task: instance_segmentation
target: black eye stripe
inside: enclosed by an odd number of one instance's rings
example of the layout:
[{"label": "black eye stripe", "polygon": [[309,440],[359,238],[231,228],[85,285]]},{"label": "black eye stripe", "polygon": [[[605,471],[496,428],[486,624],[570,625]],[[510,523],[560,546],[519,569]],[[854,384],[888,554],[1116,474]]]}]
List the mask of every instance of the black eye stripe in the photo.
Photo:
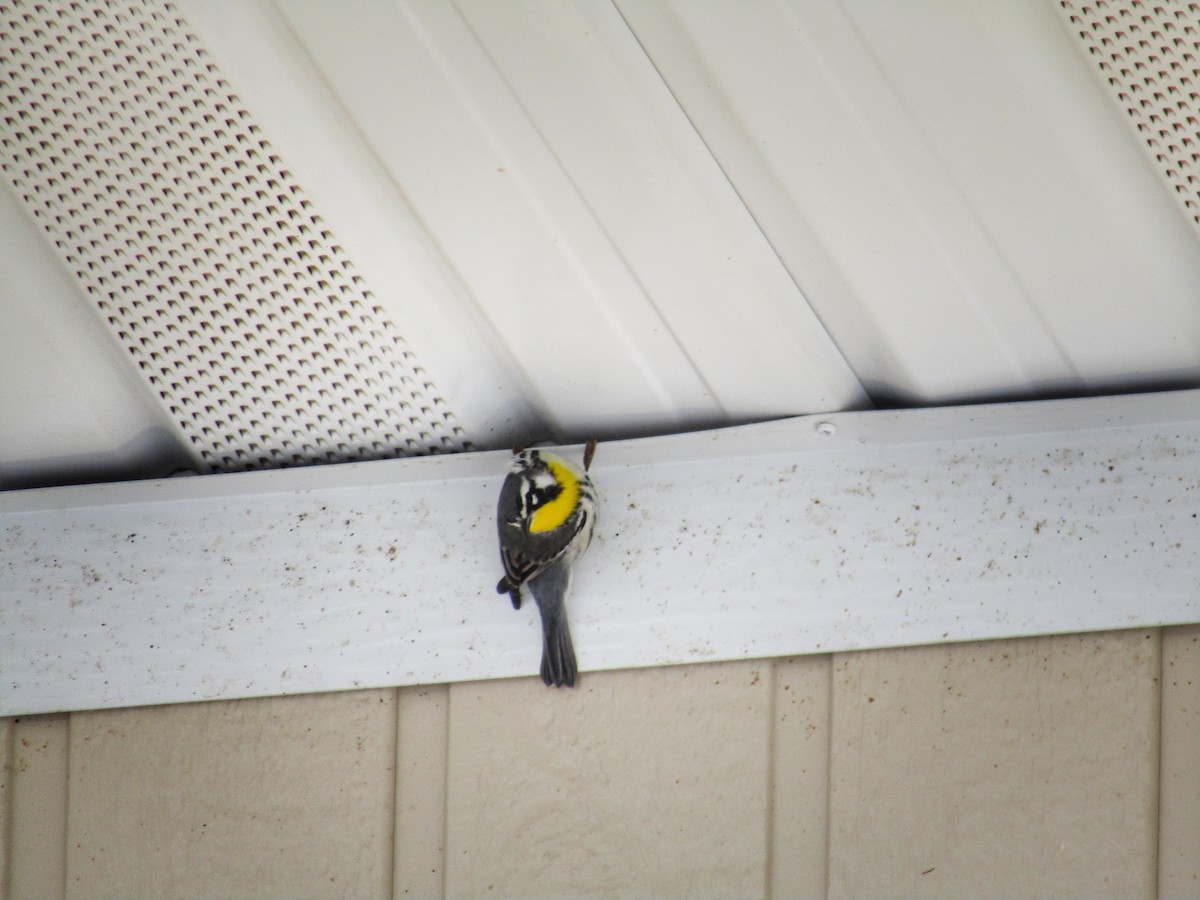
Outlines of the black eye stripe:
[{"label": "black eye stripe", "polygon": [[562,491],[560,485],[554,484],[544,487],[539,487],[531,481],[526,481],[526,487],[521,499],[522,513],[527,516],[546,504],[552,501],[560,495]]},{"label": "black eye stripe", "polygon": [[527,509],[531,510],[535,510],[555,499],[561,493],[561,489],[554,487],[542,489],[531,487],[527,492],[525,500]]}]

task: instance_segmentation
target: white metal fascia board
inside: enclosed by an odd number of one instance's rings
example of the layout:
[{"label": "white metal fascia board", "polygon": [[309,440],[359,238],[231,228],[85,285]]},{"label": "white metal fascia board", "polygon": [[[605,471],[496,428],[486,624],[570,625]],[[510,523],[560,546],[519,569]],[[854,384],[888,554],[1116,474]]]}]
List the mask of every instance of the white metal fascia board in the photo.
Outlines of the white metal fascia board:
[{"label": "white metal fascia board", "polygon": [[[887,413],[852,413],[601,445],[592,473],[603,501],[597,538],[578,568],[569,612],[582,671],[1177,623],[1200,620],[1200,391],[1167,394]],[[492,590],[499,573],[492,512],[507,454],[490,452],[300,469],[0,494],[0,715],[529,675],[538,669],[540,638],[532,603],[518,612]]]}]

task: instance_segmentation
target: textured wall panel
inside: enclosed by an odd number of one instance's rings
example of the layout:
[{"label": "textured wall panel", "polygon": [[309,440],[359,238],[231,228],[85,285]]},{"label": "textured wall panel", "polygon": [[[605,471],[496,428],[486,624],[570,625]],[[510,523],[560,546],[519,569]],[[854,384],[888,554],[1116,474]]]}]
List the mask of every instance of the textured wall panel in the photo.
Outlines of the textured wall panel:
[{"label": "textured wall panel", "polygon": [[395,691],[367,692],[79,714],[71,719],[68,896],[72,900],[109,897],[382,898],[390,896],[396,718]]},{"label": "textured wall panel", "polygon": [[1157,632],[1118,632],[835,656],[834,666],[830,825],[830,896],[1011,897],[1043,896],[1149,898],[1155,895],[1159,643]]},{"label": "textured wall panel", "polygon": [[447,809],[447,896],[582,897],[761,896],[766,882],[771,677],[769,663],[743,663],[613,673],[570,692],[549,692],[535,679],[456,685],[451,689]]},{"label": "textured wall panel", "polygon": [[0,881],[0,894],[12,900],[34,900],[62,896],[67,888],[66,850],[68,837],[68,780],[70,716],[30,716],[12,720],[7,729],[0,729],[0,738],[8,731],[12,741],[3,777],[8,783],[7,797],[0,790],[0,799],[7,799],[7,881]]}]

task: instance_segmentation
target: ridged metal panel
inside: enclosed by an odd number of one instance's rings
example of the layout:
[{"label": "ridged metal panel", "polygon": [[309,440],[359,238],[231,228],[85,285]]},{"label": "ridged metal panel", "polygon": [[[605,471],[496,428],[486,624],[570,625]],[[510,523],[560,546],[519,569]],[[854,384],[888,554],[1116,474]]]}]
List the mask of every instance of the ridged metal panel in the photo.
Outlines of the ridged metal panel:
[{"label": "ridged metal panel", "polygon": [[[80,345],[69,370],[128,393],[126,408],[162,407],[161,421],[202,468],[228,469],[365,458],[536,441],[648,435],[828,410],[1192,386],[1200,379],[1200,243],[1188,222],[1195,185],[1194,36],[1187,3],[1058,6],[1038,0],[999,5],[709,4],[658,2],[415,2],[342,4],[221,0],[52,4],[23,0],[6,4],[4,171],[34,225],[63,260],[76,291],[31,257],[7,286],[28,322],[41,304],[90,304],[143,387],[114,380],[97,347]],[[45,403],[62,404],[53,453],[68,467],[97,444],[64,386],[48,398],[25,387],[4,396],[6,463],[47,434]],[[127,447],[160,446],[133,415]],[[19,386],[18,355],[7,355],[0,376]],[[5,228],[30,228],[6,213]]]},{"label": "ridged metal panel", "polygon": [[207,470],[228,470],[463,450],[466,438],[440,395],[288,169],[172,5],[125,0],[82,4],[19,2],[6,5],[0,31],[5,128],[0,165],[21,198]]},{"label": "ridged metal panel", "polygon": [[996,4],[882,3],[877,2],[741,4],[616,0],[627,22],[875,401],[911,405],[1197,384],[1200,374],[1200,244],[1181,216],[1054,5],[1036,0]]},{"label": "ridged metal panel", "polygon": [[1121,2],[1062,0],[1059,5],[1089,57],[1110,86],[1114,100],[1125,113],[1173,193],[1195,226],[1200,230],[1200,3],[1127,0]]}]

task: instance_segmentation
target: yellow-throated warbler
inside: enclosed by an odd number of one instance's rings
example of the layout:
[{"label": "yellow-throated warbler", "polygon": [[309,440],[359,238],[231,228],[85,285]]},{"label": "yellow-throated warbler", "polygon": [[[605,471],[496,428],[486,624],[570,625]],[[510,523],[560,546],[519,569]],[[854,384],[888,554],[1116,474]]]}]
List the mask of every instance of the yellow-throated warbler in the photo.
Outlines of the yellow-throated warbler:
[{"label": "yellow-throated warbler", "polygon": [[521,608],[521,587],[527,585],[539,608],[543,630],[542,679],[548,686],[574,686],[577,668],[565,610],[565,600],[571,582],[571,564],[589,547],[596,521],[597,496],[586,470],[595,442],[589,442],[583,471],[556,454],[538,449],[516,451],[499,495],[497,514],[500,550],[505,573],[497,585],[497,593],[509,593],[515,609]]}]

